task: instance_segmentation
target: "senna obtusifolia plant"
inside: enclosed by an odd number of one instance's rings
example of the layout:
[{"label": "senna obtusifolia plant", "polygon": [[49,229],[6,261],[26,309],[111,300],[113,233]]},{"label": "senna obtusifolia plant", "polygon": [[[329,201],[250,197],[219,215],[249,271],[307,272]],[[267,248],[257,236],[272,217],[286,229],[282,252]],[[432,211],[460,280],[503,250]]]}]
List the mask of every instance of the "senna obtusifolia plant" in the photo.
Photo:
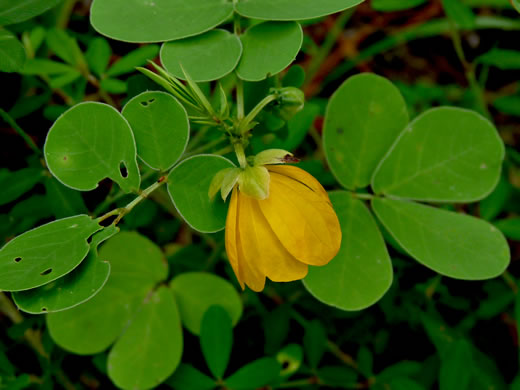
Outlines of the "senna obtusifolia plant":
[{"label": "senna obtusifolia plant", "polygon": [[[389,80],[373,74],[360,74],[347,79],[328,101],[323,132],[323,152],[335,180],[328,193],[319,181],[299,166],[294,150],[311,125],[301,86],[301,68],[286,70],[299,54],[303,39],[301,21],[342,11],[357,5],[362,0],[136,0],[93,0],[90,23],[101,34],[116,40],[137,43],[164,42],[160,51],[161,67],[154,62],[139,71],[156,83],[158,89],[144,92],[127,101],[121,112],[106,103],[86,102],[73,106],[56,120],[46,138],[44,153],[46,167],[59,182],[76,191],[94,191],[102,180],[110,179],[120,191],[99,206],[95,215],[79,215],[57,220],[17,236],[0,250],[0,290],[10,292],[19,309],[32,314],[46,313],[49,331],[56,344],[76,354],[95,354],[112,347],[108,355],[108,375],[122,389],[148,389],[167,379],[179,366],[183,349],[182,326],[198,336],[207,319],[238,322],[243,306],[234,283],[209,273],[178,273],[171,279],[159,247],[138,232],[120,232],[118,224],[149,197],[171,209],[195,231],[209,235],[225,229],[225,248],[229,264],[241,288],[262,291],[267,280],[282,282],[299,280],[316,299],[343,310],[361,310],[379,301],[394,280],[387,244],[441,275],[457,279],[480,280],[499,276],[509,264],[509,248],[502,234],[488,222],[455,211],[452,205],[480,201],[494,189],[500,177],[505,148],[492,122],[474,111],[444,106],[426,111],[411,121],[402,95]],[[127,193],[134,196],[125,206],[107,209]],[[209,367],[216,378],[222,378],[223,370],[217,367]],[[137,357],[134,352],[136,340],[145,340]],[[285,136],[271,138],[272,133],[286,131]]]}]

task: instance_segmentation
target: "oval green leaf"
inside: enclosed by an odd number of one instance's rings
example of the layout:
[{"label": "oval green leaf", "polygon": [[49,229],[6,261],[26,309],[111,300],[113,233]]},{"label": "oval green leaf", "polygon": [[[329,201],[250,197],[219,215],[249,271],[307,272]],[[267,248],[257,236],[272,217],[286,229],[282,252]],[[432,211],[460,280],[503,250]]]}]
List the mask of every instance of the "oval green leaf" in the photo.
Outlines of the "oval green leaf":
[{"label": "oval green leaf", "polygon": [[108,374],[111,380],[120,388],[126,390],[155,388],[173,373],[180,362],[183,349],[183,335],[178,311],[172,292],[166,286],[162,286],[141,305],[122,335],[117,341],[108,356]]},{"label": "oval green leaf", "polygon": [[87,256],[78,267],[68,274],[52,282],[34,289],[23,291],[13,293],[13,298],[19,309],[32,314],[38,314],[56,312],[72,308],[90,299],[98,293],[105,284],[108,279],[110,272],[110,263],[99,258],[97,248],[102,242],[119,232],[119,228],[112,225],[103,230],[94,234],[90,246],[90,250]]},{"label": "oval green leaf", "polygon": [[32,18],[58,5],[63,0],[19,0],[13,1],[5,0],[0,2],[0,26],[4,26],[10,24],[19,23]]},{"label": "oval green leaf", "polygon": [[89,252],[89,246],[87,239],[94,233],[102,228],[96,221],[86,215],[80,215],[55,221],[29,231],[8,242],[0,251],[0,290],[9,291],[20,291],[35,288],[46,284],[70,272],[79,265]]},{"label": "oval green leaf", "polygon": [[162,92],[144,92],[130,100],[123,109],[122,114],[130,124],[135,137],[138,155],[146,164],[155,169],[165,171],[173,166],[185,151],[189,137],[189,126],[188,115],[185,109],[172,95]]},{"label": "oval green leaf", "polygon": [[6,30],[0,28],[0,72],[13,72],[20,71],[24,64],[26,57],[25,49],[19,40],[13,34]]},{"label": "oval green leaf", "polygon": [[351,194],[342,191],[330,193],[330,198],[340,221],[342,232],[342,241],[340,249],[336,257],[323,267],[309,267],[309,273],[303,281],[306,288],[319,300],[329,305],[345,310],[361,310],[377,302],[386,292],[392,283],[393,275],[391,260],[387,251],[385,243],[374,219],[365,205],[361,200],[353,198]]},{"label": "oval green leaf", "polygon": [[52,174],[65,185],[77,190],[86,191],[96,189],[99,182],[107,177],[118,183],[123,191],[129,192],[138,190],[140,183],[140,176],[136,160],[136,146],[132,131],[127,121],[117,110],[106,104],[91,102],[78,104],[67,111],[54,123],[47,136],[44,149],[47,165]]},{"label": "oval green leaf", "polygon": [[190,226],[196,230],[206,233],[213,233],[224,229],[227,212],[227,206],[220,197],[215,197],[211,200],[208,194],[210,184],[215,174],[222,169],[234,167],[233,163],[227,159],[223,157],[215,155],[197,155],[184,160],[172,169],[168,177],[168,190],[170,197],[176,208],[181,215]]},{"label": "oval green leaf", "polygon": [[189,331],[197,335],[200,334],[202,319],[207,310],[213,305],[221,306],[227,313],[230,317],[234,326],[237,323],[242,313],[242,303],[238,294],[232,284],[225,280],[212,274],[197,272],[191,272],[178,275],[171,283],[171,287],[175,294],[183,324]]},{"label": "oval green leaf", "polygon": [[434,202],[470,202],[480,200],[492,192],[498,182],[505,151],[503,143],[492,123],[475,112],[457,108],[442,107],[429,110],[411,122],[401,134],[377,168],[372,179],[372,186],[375,192],[402,198]]},{"label": "oval green leaf", "polygon": [[495,277],[501,274],[508,266],[510,259],[509,247],[506,240],[500,231],[490,224],[477,218],[411,202],[379,198],[373,198],[372,207],[378,218],[403,249],[417,261],[442,275],[454,278],[468,280],[481,280]]},{"label": "oval green leaf", "polygon": [[170,41],[200,34],[209,30],[222,23],[233,14],[233,3],[226,0],[134,0],[130,2],[126,0],[94,0],[91,9],[91,24],[99,33],[117,40],[137,43]]},{"label": "oval green leaf", "polygon": [[68,310],[56,313],[52,313],[47,316],[47,323],[51,336],[55,342],[63,348],[74,353],[84,355],[99,353],[109,347],[120,335],[128,321],[133,317],[145,298],[156,284],[167,277],[167,267],[162,253],[158,247],[147,238],[136,233],[128,232],[122,232],[109,240],[101,247],[99,256],[110,263],[111,271],[108,281],[100,292],[87,302]]},{"label": "oval green leaf", "polygon": [[262,388],[276,379],[280,376],[281,367],[276,359],[269,357],[263,357],[248,364],[242,367],[235,373],[225,380],[225,387],[235,390],[246,390]]},{"label": "oval green leaf", "polygon": [[408,123],[409,118],[405,101],[399,91],[391,82],[384,78],[373,74],[366,73],[351,77],[334,93],[328,105],[325,117],[323,139],[326,157],[333,174],[342,186],[349,189],[362,188],[368,185],[375,169],[382,158]]},{"label": "oval green leaf", "polygon": [[219,306],[211,306],[205,313],[201,322],[200,341],[202,351],[207,364],[214,377],[222,379],[229,361],[233,340],[232,324],[231,319],[226,310]]},{"label": "oval green leaf", "polygon": [[235,5],[235,10],[243,16],[256,19],[269,20],[302,20],[315,18],[342,11],[362,3],[365,0],[270,0],[240,0]]},{"label": "oval green leaf", "polygon": [[176,41],[164,43],[160,52],[161,61],[167,71],[177,78],[186,79],[180,64],[195,82],[205,82],[219,79],[225,76],[234,70],[238,63],[242,53],[242,47],[240,39],[235,35],[225,30],[216,29],[197,36]]},{"label": "oval green leaf", "polygon": [[248,29],[241,37],[243,48],[243,54],[237,68],[237,73],[240,78],[247,81],[258,81],[263,80],[280,72],[292,63],[296,57],[301,47],[303,40],[303,32],[300,24],[293,22],[265,22],[254,26]]}]

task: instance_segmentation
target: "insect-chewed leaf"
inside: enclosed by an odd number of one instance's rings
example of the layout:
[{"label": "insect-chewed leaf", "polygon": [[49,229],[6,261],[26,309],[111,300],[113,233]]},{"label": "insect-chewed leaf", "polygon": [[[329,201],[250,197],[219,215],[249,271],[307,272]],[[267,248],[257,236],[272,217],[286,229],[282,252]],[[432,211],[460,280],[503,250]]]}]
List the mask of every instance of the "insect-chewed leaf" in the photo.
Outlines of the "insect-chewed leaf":
[{"label": "insect-chewed leaf", "polygon": [[406,104],[398,89],[385,78],[372,74],[366,73],[351,77],[335,92],[328,105],[324,127],[323,141],[327,159],[334,175],[340,184],[349,189],[362,188],[367,186],[375,169],[382,158],[408,123],[408,114]]},{"label": "insect-chewed leaf", "polygon": [[180,65],[181,65],[194,81],[199,82],[210,81],[220,79],[235,69],[242,53],[242,47],[240,39],[235,35],[230,33],[225,30],[216,29],[197,36],[163,44],[161,51],[161,61],[166,69],[174,76],[184,80],[184,73]]},{"label": "insect-chewed leaf", "polygon": [[498,182],[505,153],[504,144],[492,123],[477,113],[459,108],[442,107],[432,109],[419,116],[406,127],[377,168],[372,179],[372,186],[375,192],[402,198],[435,202],[469,202],[479,200],[487,196],[495,187]]},{"label": "insect-chewed leaf", "polygon": [[221,278],[211,274],[199,272],[190,272],[181,274],[172,280],[171,287],[175,295],[179,308],[183,324],[188,330],[197,335],[200,334],[201,325],[205,312],[213,305],[217,305],[222,307],[230,317],[234,326],[242,315],[242,303],[238,294],[232,285],[227,281]]},{"label": "insect-chewed leaf", "polygon": [[371,214],[361,200],[355,199],[349,193],[338,191],[329,195],[340,222],[342,231],[342,242],[338,254],[327,265],[320,267],[310,267],[308,275],[303,282],[305,286],[316,298],[325,303],[346,310],[361,310],[373,304],[381,298],[391,285],[393,277],[392,264],[383,239],[375,221]]},{"label": "insect-chewed leaf", "polygon": [[242,0],[235,3],[235,8],[238,13],[242,15],[250,18],[266,20],[301,20],[315,18],[331,14],[353,7],[363,2],[364,0],[265,0]]},{"label": "insect-chewed leaf", "polygon": [[89,102],[76,105],[64,113],[52,126],[47,136],[44,151],[48,167],[52,174],[64,184],[76,190],[85,191],[94,189],[98,186],[98,182],[108,177],[117,183],[126,192],[138,189],[140,184],[140,176],[136,160],[136,146],[132,131],[127,121],[120,113],[110,106],[102,103]]},{"label": "insect-chewed leaf", "polygon": [[167,277],[167,267],[162,253],[158,247],[145,237],[133,232],[121,232],[106,242],[99,251],[99,257],[109,262],[111,267],[110,276],[102,290],[90,300],[69,310],[48,314],[47,323],[51,335],[55,342],[66,350],[79,354],[94,354],[102,351],[109,347],[121,334],[127,322],[133,318],[145,298],[156,284]]},{"label": "insect-chewed leaf", "polygon": [[175,40],[200,34],[213,28],[222,23],[232,15],[233,9],[232,2],[220,0],[143,0],[133,1],[130,5],[127,0],[94,0],[91,10],[91,24],[100,33],[114,39],[131,42],[157,42]]},{"label": "insect-chewed leaf", "polygon": [[108,356],[108,375],[117,386],[126,390],[154,388],[172,374],[180,362],[183,349],[183,338],[181,324],[178,311],[173,294],[167,287],[161,286],[144,302],[110,352]]},{"label": "insect-chewed leaf", "polygon": [[501,274],[508,266],[510,259],[510,254],[508,244],[501,232],[491,224],[477,218],[411,202],[388,199],[376,198],[372,200],[372,207],[376,215],[390,233],[407,252],[411,256],[424,265],[443,275],[454,278],[468,280],[478,280],[492,278]]},{"label": "insect-chewed leaf", "polygon": [[171,95],[163,92],[143,92],[129,101],[121,112],[131,125],[136,141],[137,153],[142,160],[152,168],[165,171],[172,167],[184,152],[189,138],[189,124],[187,112],[183,106]]},{"label": "insect-chewed leaf", "polygon": [[243,54],[241,59],[237,68],[237,73],[240,78],[247,81],[259,81],[271,76],[275,75],[280,72],[292,63],[296,57],[301,47],[303,40],[303,33],[300,24],[293,22],[265,22],[254,26],[248,29],[241,37],[243,48]]},{"label": "insect-chewed leaf", "polygon": [[208,195],[209,188],[214,176],[220,171],[226,168],[234,168],[233,163],[226,158],[216,155],[197,155],[184,160],[171,170],[168,179],[168,190],[171,199],[178,211],[190,226],[199,231],[209,233],[215,232],[224,229],[227,212],[227,205],[218,196],[211,199]]},{"label": "insect-chewed leaf", "polygon": [[15,238],[6,244],[0,251],[0,290],[9,291],[22,291],[42,286],[67,274],[77,267],[87,255],[89,250],[88,238],[94,233],[103,228],[94,220],[85,214],[55,221],[29,231]]},{"label": "insect-chewed leaf", "polygon": [[36,314],[56,312],[72,308],[90,299],[100,291],[108,279],[110,272],[110,264],[99,257],[97,248],[101,243],[119,232],[119,228],[113,226],[109,226],[103,230],[94,234],[90,245],[91,247],[87,256],[80,265],[68,274],[52,282],[40,287],[26,291],[14,292],[13,297],[18,307],[22,310],[32,314]]}]

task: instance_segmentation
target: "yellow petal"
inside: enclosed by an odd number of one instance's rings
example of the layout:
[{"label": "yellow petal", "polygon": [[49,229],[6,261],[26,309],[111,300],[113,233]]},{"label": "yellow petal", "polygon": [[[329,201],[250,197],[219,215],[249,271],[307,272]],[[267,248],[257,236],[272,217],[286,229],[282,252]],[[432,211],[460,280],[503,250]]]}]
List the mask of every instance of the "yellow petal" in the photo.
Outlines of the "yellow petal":
[{"label": "yellow petal", "polygon": [[296,260],[284,247],[280,242],[272,230],[260,209],[259,203],[260,201],[240,193],[239,198],[240,207],[239,228],[241,238],[240,242],[244,257],[243,262],[252,268],[256,268],[259,272],[268,277],[273,281],[282,282],[298,280],[303,278],[307,273],[308,266]]},{"label": "yellow petal", "polygon": [[330,203],[327,192],[325,190],[319,182],[319,181],[307,172],[297,167],[289,165],[271,165],[266,167],[270,172],[277,173],[286,176],[295,180],[305,185],[317,193],[323,196],[323,198]]},{"label": "yellow petal", "polygon": [[273,170],[271,176],[270,195],[268,199],[259,201],[260,207],[270,226],[284,247],[299,261],[312,265],[325,265],[338,253],[341,242],[341,231],[339,221],[327,195],[323,188],[312,189],[308,182],[303,183],[288,176],[279,174]]},{"label": "yellow petal", "polygon": [[244,283],[240,273],[238,257],[237,240],[238,242],[237,228],[238,206],[238,191],[235,186],[232,192],[232,196],[230,202],[227,215],[225,233],[225,246],[229,261],[240,285],[244,290]]}]

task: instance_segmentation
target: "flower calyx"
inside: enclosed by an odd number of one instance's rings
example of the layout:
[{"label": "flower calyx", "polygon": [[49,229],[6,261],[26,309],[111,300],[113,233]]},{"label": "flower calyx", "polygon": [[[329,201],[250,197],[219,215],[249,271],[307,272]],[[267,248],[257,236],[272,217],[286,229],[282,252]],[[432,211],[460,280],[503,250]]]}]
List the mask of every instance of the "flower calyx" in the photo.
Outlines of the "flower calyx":
[{"label": "flower calyx", "polygon": [[272,88],[270,92],[276,95],[276,104],[274,108],[274,113],[283,120],[288,121],[297,113],[304,108],[305,100],[305,96],[303,91],[297,88],[293,87],[285,87],[281,88]]},{"label": "flower calyx", "polygon": [[237,185],[240,192],[253,198],[260,200],[267,199],[269,195],[270,174],[265,165],[281,164],[295,162],[299,162],[290,152],[279,149],[270,149],[261,152],[255,156],[247,159],[249,163],[242,168],[227,168],[220,171],[215,175],[210,185],[208,194],[211,199],[220,191],[222,199],[225,201],[235,186]]}]

